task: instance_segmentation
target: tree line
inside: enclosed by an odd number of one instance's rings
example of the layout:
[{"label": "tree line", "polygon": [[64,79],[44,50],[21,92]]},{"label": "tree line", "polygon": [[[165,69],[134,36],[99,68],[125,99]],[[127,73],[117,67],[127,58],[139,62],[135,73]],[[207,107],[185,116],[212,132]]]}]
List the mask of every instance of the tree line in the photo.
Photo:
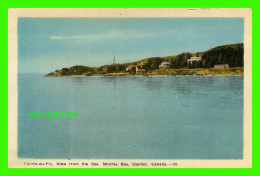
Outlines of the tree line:
[{"label": "tree line", "polygon": [[[216,47],[203,53],[199,53],[193,54],[186,52],[180,54],[176,56],[162,57],[156,57],[148,58],[146,62],[142,61],[125,64],[119,64],[107,65],[99,67],[75,66],[68,68],[64,68],[60,71],[62,75],[71,75],[94,74],[101,74],[108,73],[125,72],[128,65],[132,65],[134,67],[128,72],[135,73],[135,69],[134,65],[139,65],[140,68],[140,62],[142,66],[141,67],[147,72],[154,70],[159,69],[159,65],[163,62],[170,62],[169,68],[173,69],[186,68],[211,68],[218,64],[227,64],[231,67],[244,67],[244,48],[242,43],[239,44],[227,45]],[[201,60],[197,62],[196,61],[191,63],[186,61],[193,56],[198,56],[202,54]]]}]

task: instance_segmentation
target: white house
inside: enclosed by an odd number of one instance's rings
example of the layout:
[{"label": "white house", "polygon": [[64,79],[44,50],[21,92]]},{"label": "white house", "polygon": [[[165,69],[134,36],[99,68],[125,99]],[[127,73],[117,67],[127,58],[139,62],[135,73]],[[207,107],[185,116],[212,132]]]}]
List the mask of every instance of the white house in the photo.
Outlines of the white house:
[{"label": "white house", "polygon": [[145,72],[145,69],[140,68],[139,69],[137,65],[136,68],[136,72]]},{"label": "white house", "polygon": [[131,65],[130,67],[129,65],[126,69],[126,71],[128,71],[132,69]]},{"label": "white house", "polygon": [[170,63],[171,62],[162,62],[159,66],[159,68],[162,68],[169,67]]},{"label": "white house", "polygon": [[188,63],[192,64],[192,62],[197,62],[201,60],[201,57],[194,56],[187,60]]},{"label": "white house", "polygon": [[227,64],[222,64],[218,65],[214,65],[214,68],[229,68],[229,65]]}]

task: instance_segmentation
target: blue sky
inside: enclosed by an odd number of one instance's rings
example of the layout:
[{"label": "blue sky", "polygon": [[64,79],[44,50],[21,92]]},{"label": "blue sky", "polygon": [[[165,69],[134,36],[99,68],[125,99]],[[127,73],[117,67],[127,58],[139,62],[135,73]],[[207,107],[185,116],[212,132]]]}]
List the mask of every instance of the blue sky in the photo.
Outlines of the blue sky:
[{"label": "blue sky", "polygon": [[244,23],[243,18],[18,18],[18,73],[48,73],[55,70],[76,65],[99,66],[107,64],[112,64],[114,52],[115,53],[117,62],[122,63],[136,61],[149,57],[176,55],[185,52],[190,52],[205,51],[219,45],[238,43],[243,43],[244,27]]}]

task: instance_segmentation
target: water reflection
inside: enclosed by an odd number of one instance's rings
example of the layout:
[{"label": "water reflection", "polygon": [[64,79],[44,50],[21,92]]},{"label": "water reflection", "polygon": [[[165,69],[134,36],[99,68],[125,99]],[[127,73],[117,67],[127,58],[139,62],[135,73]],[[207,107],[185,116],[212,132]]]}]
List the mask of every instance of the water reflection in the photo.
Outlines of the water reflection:
[{"label": "water reflection", "polygon": [[73,85],[84,86],[89,86],[92,84],[103,84],[104,81],[106,88],[112,87],[115,94],[118,89],[125,89],[125,87],[131,88],[133,89],[138,88],[136,87],[145,89],[149,91],[159,92],[165,89],[176,92],[182,95],[187,95],[195,93],[201,94],[202,96],[210,93],[214,94],[222,90],[227,90],[231,93],[235,93],[238,91],[243,91],[243,76],[206,76],[184,75],[179,75],[175,76],[150,76],[146,77],[142,76],[92,76],[88,77],[84,76],[77,76],[63,77],[60,79],[66,79],[71,81]]},{"label": "water reflection", "polygon": [[[83,76],[50,78],[33,76],[19,77],[18,133],[19,137],[18,145],[19,149],[19,156],[28,158],[32,157],[37,158],[110,158],[135,159],[146,158],[160,159],[164,158],[171,159],[175,158],[214,159],[228,159],[241,158],[243,153],[243,77],[213,76],[159,76],[149,77],[128,76],[124,77],[116,76]],[[40,118],[28,121],[28,115],[32,110],[48,112],[59,111],[74,111],[79,113],[79,117],[75,119],[63,118],[49,119]]]}]

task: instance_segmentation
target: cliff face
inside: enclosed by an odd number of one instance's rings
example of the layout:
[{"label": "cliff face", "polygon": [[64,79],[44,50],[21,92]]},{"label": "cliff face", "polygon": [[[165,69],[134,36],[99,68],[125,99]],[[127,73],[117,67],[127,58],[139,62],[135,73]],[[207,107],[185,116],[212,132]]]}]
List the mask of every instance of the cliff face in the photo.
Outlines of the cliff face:
[{"label": "cliff face", "polygon": [[[244,52],[243,43],[238,43],[240,44],[235,44],[219,46],[211,49],[205,52],[189,53],[185,52],[175,56],[160,57],[156,57],[148,58],[138,61],[130,63],[119,64],[111,65],[106,65],[99,67],[93,67],[83,66],[79,65],[68,68],[63,68],[54,72],[50,73],[45,76],[58,76],[81,75],[89,76],[93,75],[100,75],[98,74],[105,75],[115,73],[125,74],[126,68],[130,66],[133,67],[137,67],[145,69],[145,73],[149,73],[153,72],[158,69],[161,62],[170,62],[169,69],[192,68],[213,68],[217,64],[227,64],[231,67],[243,67],[244,63],[243,56]],[[187,60],[193,56],[198,56],[202,57],[201,61],[192,65],[188,65]],[[135,74],[135,70],[133,69],[127,73]]]}]

